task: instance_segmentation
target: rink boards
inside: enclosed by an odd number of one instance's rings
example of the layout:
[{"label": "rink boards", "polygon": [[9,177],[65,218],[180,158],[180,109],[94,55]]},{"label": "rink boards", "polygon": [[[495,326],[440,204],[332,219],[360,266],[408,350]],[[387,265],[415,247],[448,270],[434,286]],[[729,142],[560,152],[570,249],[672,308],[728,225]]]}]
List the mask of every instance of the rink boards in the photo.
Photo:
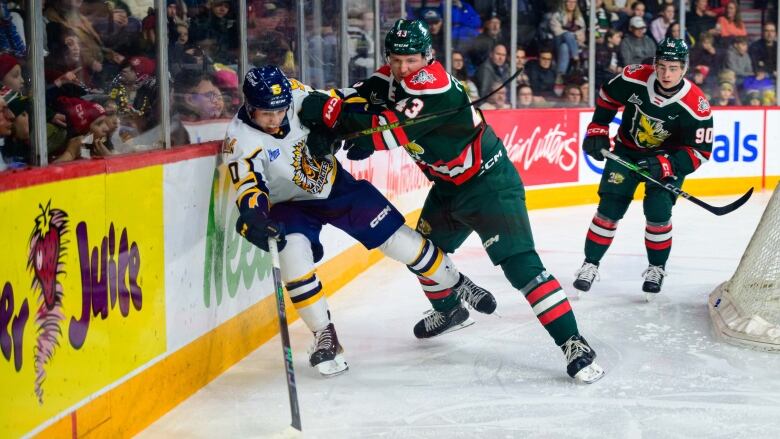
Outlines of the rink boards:
[{"label": "rink boards", "polygon": [[[58,437],[94,434],[116,437],[135,434],[274,335],[277,329],[268,255],[243,241],[232,229],[237,215],[231,186],[219,168],[218,144],[210,144],[64,165],[0,175],[0,246],[2,250],[0,308],[0,388],[4,389],[0,410],[0,438],[32,435]],[[580,108],[486,112],[486,117],[507,146],[508,153],[529,188],[528,203],[532,209],[594,202],[602,163],[593,162],[579,152],[580,141],[592,112]],[[780,110],[738,108],[715,111],[714,157],[687,181],[684,189],[696,195],[743,193],[749,186],[774,188],[780,175],[780,146],[771,140],[780,138]],[[370,179],[413,223],[429,183],[404,152],[379,153],[362,162],[342,162],[356,177]],[[379,259],[377,252],[367,252],[340,231],[327,227],[322,234],[327,253],[318,273],[329,295]],[[288,301],[289,318],[297,318]]]}]

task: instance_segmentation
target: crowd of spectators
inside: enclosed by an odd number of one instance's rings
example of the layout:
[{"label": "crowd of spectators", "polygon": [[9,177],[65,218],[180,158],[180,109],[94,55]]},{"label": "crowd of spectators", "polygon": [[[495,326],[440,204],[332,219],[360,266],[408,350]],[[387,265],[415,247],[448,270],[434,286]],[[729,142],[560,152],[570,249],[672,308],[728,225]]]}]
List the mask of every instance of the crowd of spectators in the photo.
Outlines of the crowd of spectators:
[{"label": "crowd of spectators", "polygon": [[[45,0],[44,7],[47,153],[50,163],[157,148],[161,146],[156,24],[158,17],[153,0]],[[774,12],[761,14],[761,37],[751,39],[736,0],[694,0],[686,14],[686,33],[682,36],[676,0],[593,0],[596,8],[595,84],[597,88],[631,63],[651,62],[657,41],[667,36],[685,38],[691,48],[688,78],[704,90],[714,105],[774,105],[777,70],[777,27],[769,18]],[[518,76],[517,107],[585,106],[588,98],[588,0],[517,0],[517,51],[510,54],[509,0],[452,0],[452,72],[474,100],[493,91],[509,77],[511,55],[523,72]],[[171,92],[171,137],[174,145],[220,139],[224,132],[224,124],[240,105],[238,62],[240,46],[236,0],[167,0],[165,15],[169,52],[167,74]],[[248,55],[250,65],[277,64],[292,78],[301,74],[295,56],[300,28],[306,28],[306,66],[309,84],[319,89],[342,86],[340,24],[342,1],[321,0],[319,14],[306,13],[301,27],[297,20],[294,0],[247,0]],[[0,0],[0,169],[24,166],[32,162],[29,117],[32,99],[28,95],[29,77],[22,2]],[[376,68],[377,51],[383,47],[374,40],[374,15],[369,5],[348,1],[347,49],[349,84],[366,77]],[[407,17],[426,20],[433,38],[434,57],[444,62],[443,1],[407,0]],[[509,87],[491,97],[482,108],[508,108],[510,104]],[[384,4],[381,15],[383,30],[399,12]],[[753,0],[752,7],[767,9],[765,0]]]}]

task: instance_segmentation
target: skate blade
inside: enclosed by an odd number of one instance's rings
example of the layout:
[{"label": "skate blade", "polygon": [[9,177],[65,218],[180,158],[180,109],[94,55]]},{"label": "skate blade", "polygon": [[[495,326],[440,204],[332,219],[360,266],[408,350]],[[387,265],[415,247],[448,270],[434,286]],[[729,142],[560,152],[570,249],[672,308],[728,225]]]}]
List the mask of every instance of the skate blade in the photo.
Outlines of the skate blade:
[{"label": "skate blade", "polygon": [[455,325],[449,328],[436,336],[430,338],[432,338],[437,337],[445,334],[459,330],[472,325],[476,322],[475,321],[469,317],[461,323],[457,325]]},{"label": "skate blade", "polygon": [[575,381],[579,384],[590,384],[595,382],[602,378],[605,374],[604,370],[600,366],[594,362],[579,371],[574,377]]},{"label": "skate blade", "polygon": [[343,355],[339,354],[333,360],[325,361],[320,363],[315,366],[322,376],[331,377],[337,376],[344,373],[348,370],[348,365],[344,359]]},{"label": "skate blade", "polygon": [[645,294],[646,303],[647,301],[648,303],[653,301],[657,298],[659,293],[655,293],[647,292]]}]

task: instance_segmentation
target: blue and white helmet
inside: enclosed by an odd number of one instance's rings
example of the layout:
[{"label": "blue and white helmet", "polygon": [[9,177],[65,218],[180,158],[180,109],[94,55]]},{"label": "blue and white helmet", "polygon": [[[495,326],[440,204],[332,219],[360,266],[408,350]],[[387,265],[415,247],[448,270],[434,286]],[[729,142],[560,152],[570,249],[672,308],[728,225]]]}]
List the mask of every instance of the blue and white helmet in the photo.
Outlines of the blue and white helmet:
[{"label": "blue and white helmet", "polygon": [[286,76],[277,66],[269,65],[250,69],[245,76],[242,88],[246,103],[248,107],[247,110],[259,109],[264,110],[279,110],[284,109],[290,106],[292,102],[292,88],[290,82]]}]

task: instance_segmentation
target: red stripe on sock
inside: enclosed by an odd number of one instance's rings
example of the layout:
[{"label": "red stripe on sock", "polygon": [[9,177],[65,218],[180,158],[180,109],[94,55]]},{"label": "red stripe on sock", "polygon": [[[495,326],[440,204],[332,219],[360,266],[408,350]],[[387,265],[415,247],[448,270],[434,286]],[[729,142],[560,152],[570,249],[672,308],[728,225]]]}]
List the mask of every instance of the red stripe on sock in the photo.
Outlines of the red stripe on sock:
[{"label": "red stripe on sock", "polygon": [[418,279],[421,284],[424,285],[429,286],[438,284],[436,282],[428,278],[418,276]]},{"label": "red stripe on sock", "polygon": [[571,307],[569,301],[567,299],[544,314],[539,317],[539,321],[545,326],[552,322],[561,316],[571,311]]},{"label": "red stripe on sock", "polygon": [[436,291],[434,292],[426,291],[425,294],[428,299],[434,299],[432,300],[442,299],[448,297],[451,293],[451,289],[444,289],[446,290]]},{"label": "red stripe on sock", "polygon": [[545,296],[549,293],[557,289],[562,289],[559,283],[556,279],[552,279],[540,285],[527,295],[526,297],[531,306],[535,305],[541,298]]},{"label": "red stripe on sock", "polygon": [[665,241],[659,242],[654,242],[646,239],[645,244],[648,249],[655,250],[663,250],[667,249],[671,247],[672,241],[671,239]]},{"label": "red stripe on sock", "polygon": [[593,232],[593,231],[589,230],[587,234],[587,239],[601,245],[610,245],[612,241],[612,238],[609,238],[603,237]]},{"label": "red stripe on sock", "polygon": [[605,229],[612,230],[616,230],[616,223],[614,222],[610,222],[598,217],[594,216],[592,222],[598,226]]},{"label": "red stripe on sock", "polygon": [[648,232],[657,234],[666,233],[672,230],[672,226],[673,225],[670,224],[666,225],[658,226],[650,225],[646,225],[646,229]]}]

